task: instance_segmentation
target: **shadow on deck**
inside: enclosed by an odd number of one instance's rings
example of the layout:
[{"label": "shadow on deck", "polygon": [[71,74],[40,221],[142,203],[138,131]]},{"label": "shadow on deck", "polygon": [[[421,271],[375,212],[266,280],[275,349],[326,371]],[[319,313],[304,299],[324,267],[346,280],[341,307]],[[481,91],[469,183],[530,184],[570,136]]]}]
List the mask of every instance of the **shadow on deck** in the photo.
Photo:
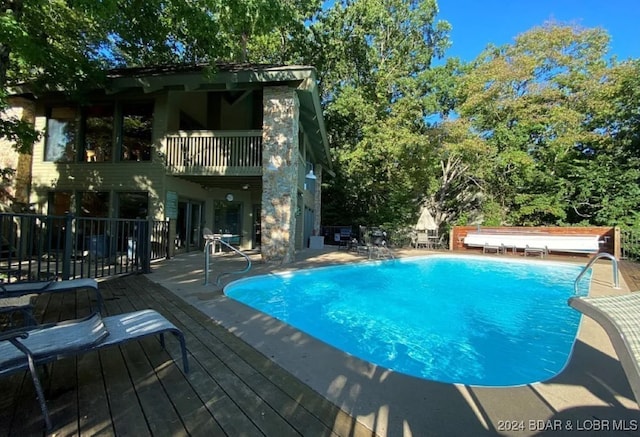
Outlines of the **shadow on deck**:
[{"label": "shadow on deck", "polygon": [[[148,308],[157,310],[179,327],[185,334],[191,368],[188,375],[183,374],[178,343],[170,335],[166,341],[167,350],[163,350],[158,340],[153,338],[57,361],[50,366],[50,376],[44,379],[44,388],[56,435],[161,435],[252,436],[256,435],[279,436],[295,435],[316,436],[370,436],[372,432],[265,357],[194,308],[144,276],[129,276],[100,283],[107,315]],[[42,436],[44,425],[29,373],[22,372],[0,379],[0,436]],[[39,296],[35,311],[36,319],[47,322],[80,317],[89,314],[92,298],[87,291]]]}]

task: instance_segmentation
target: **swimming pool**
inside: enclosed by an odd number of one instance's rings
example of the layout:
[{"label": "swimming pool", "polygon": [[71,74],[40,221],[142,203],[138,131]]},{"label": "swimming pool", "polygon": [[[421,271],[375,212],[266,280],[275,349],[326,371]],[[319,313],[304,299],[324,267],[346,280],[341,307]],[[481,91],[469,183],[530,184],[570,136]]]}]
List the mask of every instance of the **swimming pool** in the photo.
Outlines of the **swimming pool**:
[{"label": "swimming pool", "polygon": [[[521,261],[497,258],[437,255],[431,256],[336,266],[246,278],[227,285],[224,292],[227,296],[287,323],[343,351],[374,364],[417,377],[444,382],[486,386],[512,386],[547,380],[561,371],[568,360],[576,337],[580,315],[566,304],[573,291],[573,284],[582,266],[561,263]],[[587,293],[589,281],[582,281],[581,295]]]}]

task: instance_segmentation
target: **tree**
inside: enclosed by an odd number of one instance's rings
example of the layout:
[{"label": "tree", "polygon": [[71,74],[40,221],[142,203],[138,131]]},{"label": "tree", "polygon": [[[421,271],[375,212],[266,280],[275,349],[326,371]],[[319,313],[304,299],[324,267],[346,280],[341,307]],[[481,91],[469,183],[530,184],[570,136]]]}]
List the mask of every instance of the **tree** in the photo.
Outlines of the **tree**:
[{"label": "tree", "polygon": [[596,145],[582,146],[585,152],[579,161],[575,162],[569,180],[571,184],[569,216],[573,222],[583,222],[599,225],[615,225],[640,227],[640,220],[637,212],[640,208],[640,61],[634,60],[615,65],[608,69],[595,98],[603,105],[602,110],[592,115],[591,125],[599,135],[599,141]]},{"label": "tree", "polygon": [[284,62],[292,59],[288,56],[298,48],[297,39],[306,37],[304,23],[319,10],[320,0],[245,0],[241,1],[219,0],[200,0],[187,2],[182,0],[132,0],[124,1],[110,0],[97,3],[95,12],[103,18],[108,36],[103,47],[112,57],[113,62],[126,66],[139,66],[159,64],[190,63],[212,63],[217,61],[238,62]]},{"label": "tree", "polygon": [[[3,0],[0,4],[0,112],[6,115],[0,119],[0,139],[10,140],[20,153],[28,153],[37,135],[29,123],[7,116],[7,96],[27,82],[30,92],[38,93],[48,90],[63,90],[81,101],[84,92],[104,84],[106,70],[115,67],[139,67],[179,63],[214,63],[218,61],[266,61],[299,56],[302,45],[296,43],[298,38],[306,38],[304,23],[319,7],[319,0],[248,0],[239,2],[227,0],[198,0],[186,2],[182,0]],[[0,175],[9,183],[14,169],[0,169]],[[274,29],[278,30],[279,42],[278,46],[270,39]]]},{"label": "tree", "polygon": [[[78,89],[84,84],[95,82],[101,77],[99,59],[92,55],[97,48],[100,37],[96,20],[85,12],[81,1],[74,10],[61,0],[43,1],[4,0],[0,6],[0,113],[5,113],[8,106],[7,97],[9,93],[8,86],[17,86],[29,80],[33,89],[66,88],[72,92]],[[29,123],[15,117],[5,116],[0,119],[0,138],[10,141],[19,153],[29,153],[32,145],[39,136]],[[1,200],[6,204],[13,200],[6,189],[11,183],[16,169],[0,169],[3,178]]]},{"label": "tree", "polygon": [[431,63],[434,57],[441,56],[448,43],[447,34],[449,27],[446,22],[435,22],[437,7],[435,1],[367,0],[340,1],[319,16],[318,21],[311,25],[317,56],[312,62],[318,66],[323,100],[336,174],[325,191],[325,211],[334,211],[336,216],[324,215],[324,223],[404,224],[417,217],[424,187],[413,177],[421,173],[415,167],[425,164],[429,146],[425,140],[426,116],[436,111],[433,100],[425,98],[429,85]]},{"label": "tree", "polygon": [[568,208],[575,193],[572,187],[584,180],[584,174],[578,181],[570,178],[585,170],[584,164],[594,154],[607,154],[607,149],[600,147],[606,139],[597,120],[608,111],[607,106],[599,97],[610,71],[604,59],[609,38],[603,29],[586,29],[549,23],[518,36],[514,44],[499,48],[489,47],[477,60],[464,79],[463,102],[458,108],[460,113],[482,137],[489,147],[493,165],[482,185],[487,197],[502,207],[503,222],[522,225],[557,224],[574,220]]},{"label": "tree", "polygon": [[[427,135],[431,152],[429,159],[433,168],[426,173],[424,166],[420,171],[429,176],[430,180],[424,193],[422,203],[432,214],[436,223],[440,228],[445,224],[457,223],[465,224],[469,214],[480,209],[484,200],[480,184],[487,179],[486,171],[490,169],[488,145],[474,133],[467,120],[459,118],[445,120],[430,128]],[[486,221],[491,222],[493,217],[488,216]]]}]

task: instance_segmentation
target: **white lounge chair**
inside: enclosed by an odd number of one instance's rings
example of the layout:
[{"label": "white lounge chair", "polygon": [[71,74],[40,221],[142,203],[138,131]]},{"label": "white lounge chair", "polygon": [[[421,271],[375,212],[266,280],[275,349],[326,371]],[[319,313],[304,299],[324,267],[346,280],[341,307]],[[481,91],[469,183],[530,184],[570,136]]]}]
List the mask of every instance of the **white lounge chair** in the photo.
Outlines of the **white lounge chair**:
[{"label": "white lounge chair", "polygon": [[567,304],[599,323],[607,333],[623,368],[637,402],[640,406],[640,291],[634,293],[616,296],[590,297],[571,297]]},{"label": "white lounge chair", "polygon": [[526,245],[524,251],[524,256],[535,255],[539,256],[543,259],[549,252],[547,247],[531,247],[528,245]]},{"label": "white lounge chair", "polygon": [[155,310],[142,310],[103,318],[97,313],[83,319],[67,321],[0,333],[0,376],[8,375],[18,371],[29,370],[37,393],[47,430],[51,430],[52,425],[36,366],[46,364],[65,357],[89,352],[135,340],[152,335],[159,335],[162,346],[164,347],[164,333],[169,332],[175,335],[181,344],[183,365],[185,374],[189,371],[185,341],[183,334],[179,329]]}]

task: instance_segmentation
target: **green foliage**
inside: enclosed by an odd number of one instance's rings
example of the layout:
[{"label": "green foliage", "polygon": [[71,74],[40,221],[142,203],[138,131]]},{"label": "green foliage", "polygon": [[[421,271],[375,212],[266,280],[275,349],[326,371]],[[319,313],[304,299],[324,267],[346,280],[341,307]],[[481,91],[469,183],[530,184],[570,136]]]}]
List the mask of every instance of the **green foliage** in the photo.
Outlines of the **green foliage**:
[{"label": "green foliage", "polygon": [[104,36],[97,16],[92,15],[83,2],[78,2],[71,5],[65,0],[35,0],[25,1],[17,0],[9,3],[4,3],[0,13],[0,52],[6,56],[0,57],[0,83],[4,89],[7,83],[12,84],[31,82],[33,86],[40,88],[64,88],[72,91],[101,79],[100,69],[104,66],[98,52],[98,45]]},{"label": "green foliage", "polygon": [[273,62],[300,59],[304,39],[309,37],[305,22],[319,10],[320,0],[246,0],[241,2],[218,0],[199,0],[187,2],[180,0],[83,0],[79,1],[57,0],[15,0],[4,3],[0,11],[0,82],[4,88],[6,84],[29,81],[40,87],[78,90],[100,83],[105,68],[120,66],[132,67],[176,63],[199,63],[221,61]]},{"label": "green foliage", "polygon": [[[602,29],[585,29],[548,23],[516,37],[516,43],[499,48],[489,47],[464,77],[459,113],[479,132],[494,158],[492,171],[488,171],[482,185],[488,199],[493,199],[504,208],[506,222],[521,225],[573,223],[586,220],[594,224],[610,224],[623,215],[624,208],[637,207],[639,199],[632,189],[624,193],[614,188],[633,181],[637,187],[637,176],[620,141],[624,137],[637,139],[637,130],[622,119],[637,111],[637,92],[623,95],[621,90],[634,87],[633,68],[607,65],[604,59],[609,37]],[[627,102],[631,96],[634,103]]]},{"label": "green foliage", "polygon": [[504,209],[500,204],[491,199],[485,201],[481,203],[482,220],[482,224],[486,226],[501,226],[505,224]]},{"label": "green foliage", "polygon": [[[604,30],[549,23],[519,35],[513,44],[497,47],[489,46],[473,63],[464,64],[454,58],[434,67],[433,60],[443,56],[448,46],[449,23],[436,20],[436,0],[340,0],[320,12],[321,1],[289,0],[101,0],[13,0],[0,7],[0,110],[6,108],[5,95],[27,81],[31,90],[63,89],[77,96],[104,81],[104,68],[218,61],[309,64],[317,67],[335,175],[323,181],[323,221],[327,224],[361,223],[399,228],[414,223],[421,208],[426,206],[444,231],[451,223],[497,225],[585,224],[637,226],[640,200],[640,61],[605,60],[609,36]],[[0,122],[0,137],[14,141],[20,151],[28,151],[37,137],[35,131],[21,120],[7,119]]]},{"label": "green foliage", "polygon": [[[433,58],[442,54],[447,45],[448,23],[434,21],[437,9],[434,1],[367,0],[339,1],[310,26],[318,49],[312,63],[318,67],[322,87],[326,121],[336,165],[336,177],[330,180],[326,190],[324,211],[341,210],[338,223],[350,222],[369,224],[389,223],[399,225],[415,220],[426,186],[432,184],[430,175],[419,171],[425,166],[433,166],[428,158],[430,145],[427,141],[424,118],[434,111],[434,101],[425,98],[425,92],[433,75],[429,69]],[[335,217],[327,213],[322,220],[329,225]]]},{"label": "green foliage", "polygon": [[[35,130],[31,124],[15,117],[4,116],[4,117],[0,122],[0,137],[12,142],[14,145],[15,150],[21,153],[30,153],[34,142],[39,138],[39,133],[35,131]],[[0,113],[4,113],[8,109],[8,105],[6,99],[3,95],[2,91],[0,91]]]},{"label": "green foliage", "polygon": [[340,211],[338,224],[350,217],[354,222],[412,224],[421,206],[427,206],[439,223],[538,225],[582,224],[607,225],[633,223],[633,211],[640,210],[640,62],[604,61],[609,36],[601,29],[587,29],[550,23],[517,36],[514,44],[487,48],[473,64],[463,65],[453,59],[440,66],[426,68],[417,59],[425,60],[447,47],[443,28],[429,20],[429,30],[442,37],[422,46],[415,59],[402,50],[403,41],[411,40],[390,23],[412,23],[409,27],[421,28],[402,7],[385,10],[395,2],[355,1],[338,3],[313,29],[323,48],[319,61],[337,176],[326,191],[330,200],[325,221],[332,222],[331,210]]},{"label": "green foliage", "polygon": [[103,18],[103,27],[108,37],[102,43],[102,49],[110,55],[110,62],[126,66],[138,66],[177,63],[205,63],[218,61],[241,62],[288,62],[297,58],[299,46],[296,42],[305,37],[306,30],[303,24],[319,10],[320,0],[307,1],[299,0],[245,0],[241,1],[201,0],[186,2],[182,0],[111,0],[95,3],[93,12]]}]

